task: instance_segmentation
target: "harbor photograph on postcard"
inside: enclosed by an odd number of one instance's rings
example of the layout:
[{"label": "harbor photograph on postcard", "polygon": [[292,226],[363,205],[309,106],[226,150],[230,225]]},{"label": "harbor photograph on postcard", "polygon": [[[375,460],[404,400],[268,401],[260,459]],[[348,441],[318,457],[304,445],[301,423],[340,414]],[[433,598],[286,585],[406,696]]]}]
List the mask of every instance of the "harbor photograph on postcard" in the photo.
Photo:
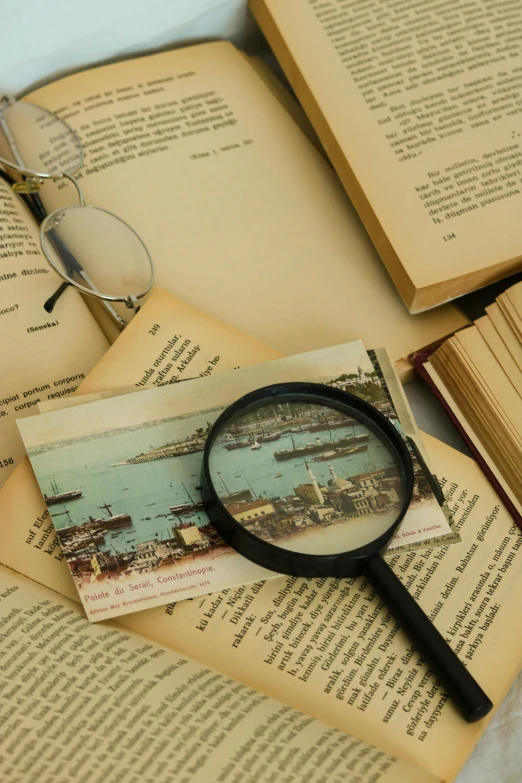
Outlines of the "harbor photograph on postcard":
[{"label": "harbor photograph on postcard", "polygon": [[[206,516],[200,490],[201,455],[214,412],[186,419],[161,421],[148,426],[120,429],[40,447],[31,451],[31,461],[79,595],[91,619],[100,619],[217,590],[273,574],[246,561],[224,544]],[[248,477],[244,476],[240,491],[232,492],[227,502],[254,502],[258,498],[248,486]]]},{"label": "harbor photograph on postcard", "polygon": [[[206,514],[201,481],[203,453],[208,434],[219,414],[238,397],[270,381],[308,379],[352,393],[370,403],[401,430],[397,412],[378,364],[374,364],[360,342],[218,374],[212,377],[85,403],[21,420],[18,425],[75,584],[89,620],[100,620],[276,576],[245,559],[223,543]],[[396,464],[376,432],[356,419],[331,410],[281,404],[273,406],[231,426],[215,443],[211,453],[215,488],[229,513],[254,533],[297,551],[345,551],[377,536],[393,522],[402,500]],[[451,532],[422,467],[414,458],[415,484],[412,502],[390,546],[426,544]]]}]

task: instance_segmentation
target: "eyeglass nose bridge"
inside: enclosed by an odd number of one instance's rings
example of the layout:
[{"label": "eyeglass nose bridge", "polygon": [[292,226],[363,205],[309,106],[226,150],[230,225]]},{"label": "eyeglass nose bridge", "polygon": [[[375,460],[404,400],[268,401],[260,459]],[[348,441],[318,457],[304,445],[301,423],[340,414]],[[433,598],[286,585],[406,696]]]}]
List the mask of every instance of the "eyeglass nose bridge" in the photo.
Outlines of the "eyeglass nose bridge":
[{"label": "eyeglass nose bridge", "polygon": [[61,175],[56,179],[61,179],[65,178],[69,180],[76,188],[79,200],[79,205],[83,207],[83,206],[87,205],[85,203],[83,192],[81,187],[77,179],[73,176],[69,174],[65,173]]}]

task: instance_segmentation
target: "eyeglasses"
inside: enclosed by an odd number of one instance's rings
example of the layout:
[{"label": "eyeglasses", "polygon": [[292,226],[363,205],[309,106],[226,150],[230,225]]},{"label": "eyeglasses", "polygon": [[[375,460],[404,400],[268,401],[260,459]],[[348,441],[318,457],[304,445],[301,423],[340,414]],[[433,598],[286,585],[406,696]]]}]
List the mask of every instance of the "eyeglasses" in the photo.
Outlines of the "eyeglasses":
[{"label": "eyeglasses", "polygon": [[[70,284],[82,293],[100,300],[105,309],[121,329],[127,322],[110,303],[122,303],[134,314],[139,310],[140,302],[151,290],[154,280],[154,267],[150,254],[141,238],[126,222],[109,211],[85,203],[81,188],[75,176],[83,165],[84,153],[80,139],[72,128],[55,114],[35,105],[5,97],[0,99],[0,164],[23,176],[19,182],[4,172],[0,174],[24,200],[40,224],[40,240],[42,250],[49,264],[64,281],[43,306],[51,313],[57,301]],[[76,187],[79,204],[56,208],[48,215],[38,193],[45,180],[67,179]]]}]

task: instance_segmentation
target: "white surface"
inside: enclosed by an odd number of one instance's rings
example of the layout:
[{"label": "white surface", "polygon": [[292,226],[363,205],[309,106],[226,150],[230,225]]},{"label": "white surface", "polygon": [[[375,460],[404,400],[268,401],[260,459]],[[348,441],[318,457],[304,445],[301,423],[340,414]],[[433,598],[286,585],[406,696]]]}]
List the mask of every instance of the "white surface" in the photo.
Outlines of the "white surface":
[{"label": "white surface", "polygon": [[[228,38],[243,47],[258,39],[252,20],[247,11],[247,0],[87,0],[82,3],[77,0],[3,0],[0,4],[3,36],[0,51],[0,92],[15,94],[25,91],[37,83],[48,81],[64,73],[104,61],[128,56],[206,38]],[[458,783],[520,783],[522,779],[522,742],[518,739],[522,731],[522,678],[519,678],[458,779]],[[462,444],[439,406],[419,384],[413,384],[406,390],[420,427],[457,448],[462,448]]]},{"label": "white surface", "polygon": [[522,779],[522,741],[522,675],[520,674],[515,683],[493,719],[484,736],[477,746],[458,778],[456,783],[519,783]]},{"label": "white surface", "polygon": [[244,49],[257,30],[247,9],[247,0],[85,0],[1,0],[0,9],[3,35],[0,50],[0,93],[17,94],[38,83],[48,81],[64,73],[106,60],[132,56],[144,52],[206,38],[228,38]]}]

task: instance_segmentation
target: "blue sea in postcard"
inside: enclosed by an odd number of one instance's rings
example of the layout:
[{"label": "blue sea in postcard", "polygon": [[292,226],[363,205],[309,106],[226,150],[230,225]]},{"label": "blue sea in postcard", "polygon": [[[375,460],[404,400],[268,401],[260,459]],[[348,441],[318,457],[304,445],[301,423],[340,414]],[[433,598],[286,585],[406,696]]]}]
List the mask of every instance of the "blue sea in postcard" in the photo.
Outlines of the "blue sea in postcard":
[{"label": "blue sea in postcard", "polygon": [[[191,505],[201,500],[200,489],[203,452],[116,466],[114,464],[171,444],[187,436],[187,419],[181,432],[179,420],[173,419],[149,426],[113,433],[36,450],[30,458],[43,494],[50,495],[81,490],[81,498],[51,505],[50,510],[56,529],[83,523],[91,517],[103,519],[112,515],[129,514],[133,524],[108,531],[98,549],[112,554],[133,551],[138,543],[153,539],[164,540],[172,537],[172,526],[184,523],[201,526],[209,521],[203,511],[171,512],[171,507]],[[334,444],[339,439],[368,433],[367,429],[358,425],[319,433],[302,432],[283,434],[278,441],[265,443],[253,451],[250,446],[228,451],[223,444],[217,444],[213,462],[219,466],[219,494],[250,491],[252,499],[293,496],[295,486],[311,482],[305,461],[302,457],[277,462],[273,452],[302,447],[319,436],[322,441]],[[326,485],[334,474],[341,479],[390,466],[391,458],[387,450],[375,437],[371,436],[364,449],[357,453],[324,461],[307,460],[319,485]],[[190,418],[190,430],[205,426],[217,416],[218,412]]]}]

